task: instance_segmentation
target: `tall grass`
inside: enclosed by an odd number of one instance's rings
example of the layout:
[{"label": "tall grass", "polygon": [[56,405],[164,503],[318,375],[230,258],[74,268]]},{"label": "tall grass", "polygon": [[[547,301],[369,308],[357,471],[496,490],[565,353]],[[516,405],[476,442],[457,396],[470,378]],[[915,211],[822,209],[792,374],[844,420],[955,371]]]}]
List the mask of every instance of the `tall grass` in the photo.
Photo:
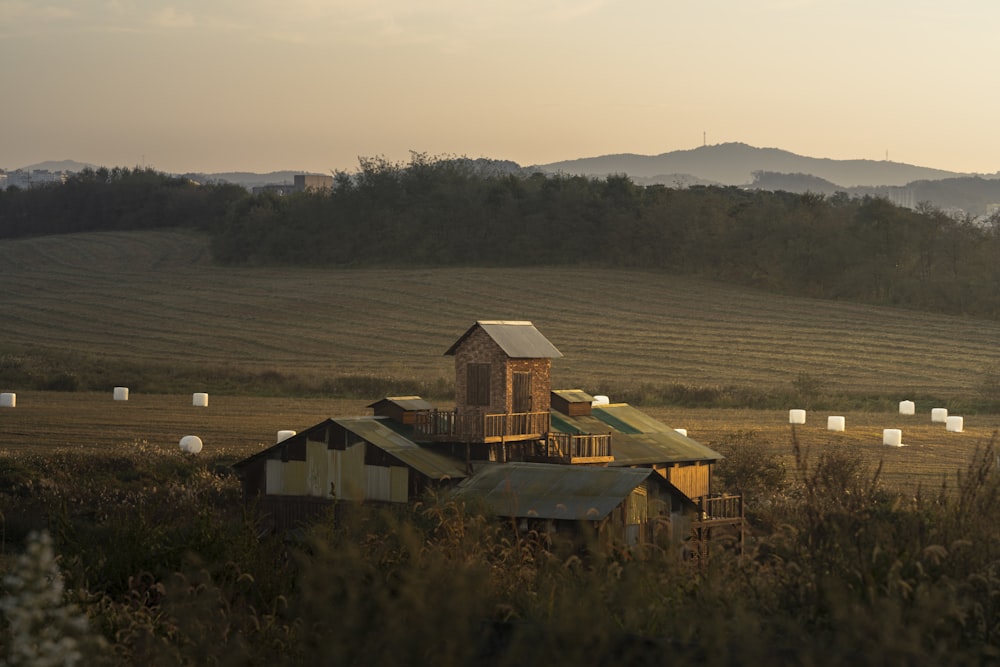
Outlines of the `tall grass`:
[{"label": "tall grass", "polygon": [[[4,455],[1,494],[6,508],[7,549],[18,552],[32,530],[50,529],[67,600],[88,614],[89,626],[108,643],[102,657],[118,664],[437,664],[441,665],[588,664],[767,664],[790,665],[978,664],[998,658],[1000,600],[1000,486],[993,443],[943,487],[899,496],[881,485],[878,468],[842,452],[820,450],[792,441],[794,464],[785,483],[751,514],[750,537],[742,556],[718,545],[704,566],[685,561],[679,548],[665,544],[630,549],[587,533],[522,533],[506,522],[437,496],[407,507],[355,506],[301,530],[291,542],[261,534],[253,511],[244,511],[237,481],[208,459],[129,446],[101,457],[64,452],[47,456]],[[0,647],[19,629],[5,622]],[[10,599],[15,592],[5,580],[0,597]]]}]

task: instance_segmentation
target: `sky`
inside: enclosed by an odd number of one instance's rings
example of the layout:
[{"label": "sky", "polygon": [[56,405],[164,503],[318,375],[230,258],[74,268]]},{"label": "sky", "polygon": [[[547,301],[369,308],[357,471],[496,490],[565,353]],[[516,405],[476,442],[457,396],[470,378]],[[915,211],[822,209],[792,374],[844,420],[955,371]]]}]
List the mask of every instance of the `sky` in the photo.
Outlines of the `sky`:
[{"label": "sky", "polygon": [[145,166],[170,173],[297,170],[324,173],[356,170],[360,156],[408,162],[412,153],[512,160],[524,166],[617,153],[657,154],[729,142],[784,149],[807,157],[884,160],[955,171],[993,174],[1000,171],[1000,91],[995,74],[1000,58],[1000,1],[983,0],[506,0],[500,3],[453,0],[0,0],[0,168],[13,169],[48,160],[71,159],[103,166]]}]

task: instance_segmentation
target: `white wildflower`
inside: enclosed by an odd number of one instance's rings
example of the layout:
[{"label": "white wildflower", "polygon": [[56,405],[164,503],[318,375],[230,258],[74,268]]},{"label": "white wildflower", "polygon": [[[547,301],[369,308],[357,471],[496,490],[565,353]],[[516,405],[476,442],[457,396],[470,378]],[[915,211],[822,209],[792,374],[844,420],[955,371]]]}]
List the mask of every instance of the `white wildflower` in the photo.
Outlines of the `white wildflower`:
[{"label": "white wildflower", "polygon": [[0,609],[6,622],[8,642],[5,659],[0,658],[0,665],[15,667],[28,666],[37,667],[78,665],[83,659],[82,648],[86,642],[95,640],[88,630],[87,618],[76,606],[65,601],[63,580],[59,570],[50,535],[44,531],[29,534],[26,551],[18,557],[10,572],[3,577],[3,595],[0,599]]}]

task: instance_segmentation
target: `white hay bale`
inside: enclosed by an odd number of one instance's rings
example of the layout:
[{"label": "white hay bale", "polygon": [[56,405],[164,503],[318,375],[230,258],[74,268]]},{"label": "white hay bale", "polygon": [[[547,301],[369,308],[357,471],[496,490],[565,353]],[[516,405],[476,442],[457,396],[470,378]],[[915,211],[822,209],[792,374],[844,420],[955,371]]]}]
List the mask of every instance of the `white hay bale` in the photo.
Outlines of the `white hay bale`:
[{"label": "white hay bale", "polygon": [[948,412],[946,408],[933,408],[931,411],[931,421],[937,423],[945,423],[948,416]]},{"label": "white hay bale", "polygon": [[16,393],[0,393],[0,407],[8,407],[12,408],[16,407]]},{"label": "white hay bale", "polygon": [[687,429],[681,428],[675,428],[674,430],[680,434],[684,436],[688,435]]},{"label": "white hay bale", "polygon": [[789,412],[789,424],[806,424],[806,411],[801,409],[790,409]]},{"label": "white hay bale", "polygon": [[605,405],[610,404],[610,400],[608,396],[604,395],[595,395],[592,402],[592,406]]},{"label": "white hay bale", "polygon": [[181,450],[187,453],[196,454],[202,451],[203,443],[201,439],[197,436],[192,435],[188,435],[180,438],[179,445]]},{"label": "white hay bale", "polygon": [[192,398],[193,406],[198,407],[208,407],[208,393],[193,393]]},{"label": "white hay bale", "polygon": [[129,396],[129,391],[127,387],[115,387],[113,391],[113,399],[116,401],[127,401]]},{"label": "white hay bale", "polygon": [[827,430],[841,432],[845,431],[845,425],[846,421],[844,416],[829,416],[827,422]]},{"label": "white hay bale", "polygon": [[883,445],[900,447],[903,446],[902,441],[902,434],[901,429],[883,429]]},{"label": "white hay bale", "polygon": [[946,431],[951,432],[963,432],[964,428],[964,418],[960,416],[948,416],[946,420]]},{"label": "white hay bale", "polygon": [[905,400],[899,402],[899,413],[902,415],[906,415],[911,416],[915,414],[915,403],[909,400]]},{"label": "white hay bale", "polygon": [[295,430],[279,430],[277,432],[276,443],[279,443],[297,434]]}]

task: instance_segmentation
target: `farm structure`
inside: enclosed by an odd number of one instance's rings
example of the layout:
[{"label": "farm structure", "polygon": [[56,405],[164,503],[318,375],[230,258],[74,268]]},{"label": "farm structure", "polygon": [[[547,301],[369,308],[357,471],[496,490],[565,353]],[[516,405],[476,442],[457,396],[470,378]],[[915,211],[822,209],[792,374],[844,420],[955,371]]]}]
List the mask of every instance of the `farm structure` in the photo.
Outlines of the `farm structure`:
[{"label": "farm structure", "polygon": [[742,535],[743,509],[740,496],[711,496],[711,474],[720,454],[623,402],[599,404],[581,389],[551,390],[551,361],[563,355],[528,321],[477,321],[445,352],[455,358],[455,408],[440,410],[419,396],[386,397],[369,405],[373,415],[328,419],[237,463],[246,501],[255,501],[280,530],[338,501],[408,503],[431,489],[482,505],[498,515],[513,519],[525,528],[533,524],[548,530],[571,530],[588,522],[603,534],[630,544],[695,537],[702,543],[718,528]]}]

